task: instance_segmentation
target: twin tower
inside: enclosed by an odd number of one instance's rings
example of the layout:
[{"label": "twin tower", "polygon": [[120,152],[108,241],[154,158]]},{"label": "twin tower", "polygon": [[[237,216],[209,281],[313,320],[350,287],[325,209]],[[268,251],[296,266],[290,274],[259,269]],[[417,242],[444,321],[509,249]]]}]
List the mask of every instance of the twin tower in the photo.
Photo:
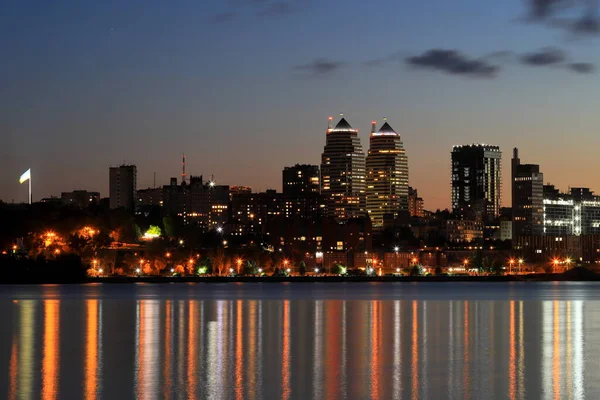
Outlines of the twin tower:
[{"label": "twin tower", "polygon": [[336,126],[332,128],[332,120],[330,116],[326,137],[326,144],[322,155],[321,172],[321,192],[328,201],[328,214],[340,221],[363,217],[368,214],[374,229],[378,230],[383,228],[385,220],[394,220],[400,215],[408,215],[408,161],[400,135],[385,121],[378,131],[374,120],[372,124],[369,151],[365,161],[365,156],[357,131],[342,117]]}]

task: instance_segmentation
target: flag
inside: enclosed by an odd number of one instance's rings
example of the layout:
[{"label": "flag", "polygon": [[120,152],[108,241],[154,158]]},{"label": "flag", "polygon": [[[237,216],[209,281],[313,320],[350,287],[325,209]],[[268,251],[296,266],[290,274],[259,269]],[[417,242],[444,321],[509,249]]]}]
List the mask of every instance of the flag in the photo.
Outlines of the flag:
[{"label": "flag", "polygon": [[29,180],[30,180],[31,174],[31,172],[29,168],[25,173],[22,174],[19,180],[20,185],[21,184]]}]

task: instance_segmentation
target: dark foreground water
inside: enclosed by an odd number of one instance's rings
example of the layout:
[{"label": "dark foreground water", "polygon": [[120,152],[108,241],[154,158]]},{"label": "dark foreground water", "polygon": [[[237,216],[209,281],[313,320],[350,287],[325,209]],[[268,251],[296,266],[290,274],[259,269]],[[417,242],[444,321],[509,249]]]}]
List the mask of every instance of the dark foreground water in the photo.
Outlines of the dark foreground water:
[{"label": "dark foreground water", "polygon": [[559,399],[600,398],[600,284],[554,283],[458,283],[438,284],[416,283],[299,283],[230,284],[146,284],[55,286],[0,286],[0,398],[125,399],[133,398],[210,399],[380,399],[407,398],[450,399],[535,398]]}]

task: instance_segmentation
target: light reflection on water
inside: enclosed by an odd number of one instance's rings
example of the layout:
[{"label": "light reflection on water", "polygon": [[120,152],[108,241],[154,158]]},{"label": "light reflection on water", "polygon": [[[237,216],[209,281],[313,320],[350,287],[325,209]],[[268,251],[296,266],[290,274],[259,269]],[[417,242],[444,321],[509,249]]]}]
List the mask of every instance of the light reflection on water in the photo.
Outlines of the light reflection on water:
[{"label": "light reflection on water", "polygon": [[[9,328],[0,331],[0,356],[3,372],[0,376],[0,396],[10,399],[27,398],[126,398],[295,399],[486,398],[600,398],[600,372],[596,364],[600,356],[600,302],[576,300],[433,300],[321,299],[293,298],[294,286],[285,289],[290,296],[280,299],[249,299],[239,295],[217,299],[192,299],[145,297],[84,296],[81,302],[69,296],[60,299],[60,288],[41,288],[39,297],[15,300],[0,299],[0,313]],[[106,373],[123,379],[107,379]]]}]

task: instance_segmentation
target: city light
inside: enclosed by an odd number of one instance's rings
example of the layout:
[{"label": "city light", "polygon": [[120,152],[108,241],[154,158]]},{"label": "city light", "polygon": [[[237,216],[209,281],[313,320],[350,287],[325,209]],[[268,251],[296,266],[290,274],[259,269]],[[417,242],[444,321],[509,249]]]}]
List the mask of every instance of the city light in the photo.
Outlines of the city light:
[{"label": "city light", "polygon": [[220,227],[216,227],[218,228],[216,229],[218,233],[222,233],[223,232],[223,228],[219,226]]},{"label": "city light", "polygon": [[171,257],[171,253],[169,252],[168,252],[165,254],[166,258],[170,258]]},{"label": "city light", "polygon": [[314,270],[315,273],[318,273],[319,271],[318,267],[317,269],[316,267]]},{"label": "city light", "polygon": [[399,247],[397,245],[395,248],[394,246],[394,251],[397,252],[399,251]]}]

